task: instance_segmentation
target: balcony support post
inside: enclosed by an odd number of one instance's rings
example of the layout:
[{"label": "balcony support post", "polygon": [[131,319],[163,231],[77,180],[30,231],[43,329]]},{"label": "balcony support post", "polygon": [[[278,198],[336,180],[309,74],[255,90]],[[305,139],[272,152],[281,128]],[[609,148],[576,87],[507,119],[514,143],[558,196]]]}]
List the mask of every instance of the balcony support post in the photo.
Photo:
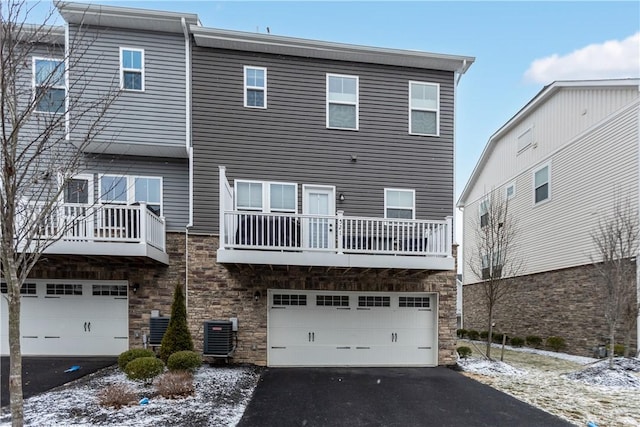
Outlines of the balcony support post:
[{"label": "balcony support post", "polygon": [[447,216],[446,219],[446,245],[445,250],[447,254],[447,257],[452,257],[452,251],[453,229],[453,216]]},{"label": "balcony support post", "polygon": [[339,210],[337,212],[337,253],[341,255],[343,254],[344,244],[344,220],[343,216],[345,211]]},{"label": "balcony support post", "polygon": [[[140,217],[138,234],[140,242],[140,244],[146,245],[148,240],[147,231],[147,202],[140,202],[139,207],[139,217]],[[134,231],[136,230],[131,230]]]}]

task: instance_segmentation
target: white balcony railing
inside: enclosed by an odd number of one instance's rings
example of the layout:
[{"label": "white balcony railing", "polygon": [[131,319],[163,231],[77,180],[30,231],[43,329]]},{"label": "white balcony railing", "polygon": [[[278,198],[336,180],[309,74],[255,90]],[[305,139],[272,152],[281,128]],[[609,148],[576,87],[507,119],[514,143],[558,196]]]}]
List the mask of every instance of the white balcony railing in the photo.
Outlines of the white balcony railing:
[{"label": "white balcony railing", "polygon": [[222,225],[224,229],[222,247],[226,249],[248,249],[282,251],[303,251],[330,252],[340,254],[377,254],[427,256],[439,256],[443,257],[451,255],[451,220],[419,220],[387,219],[343,216],[340,211],[334,216],[252,212],[242,211],[224,211]]},{"label": "white balcony railing", "polygon": [[[64,242],[91,243],[114,242],[120,243],[145,244],[164,252],[165,248],[165,223],[163,218],[159,217],[147,208],[146,203],[141,203],[137,205],[102,205],[88,206],[65,204],[58,206],[41,221],[41,227],[38,235],[38,239],[53,239]],[[42,206],[34,203],[29,209],[31,215],[38,216]]]}]

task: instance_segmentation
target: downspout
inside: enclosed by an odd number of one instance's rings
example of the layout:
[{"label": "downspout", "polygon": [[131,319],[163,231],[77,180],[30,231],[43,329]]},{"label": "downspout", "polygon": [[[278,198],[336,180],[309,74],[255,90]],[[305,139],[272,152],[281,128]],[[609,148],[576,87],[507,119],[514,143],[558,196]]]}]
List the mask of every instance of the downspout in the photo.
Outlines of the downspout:
[{"label": "downspout", "polygon": [[[640,245],[637,244],[637,250],[635,264],[636,262],[636,301],[639,309],[636,320],[636,357],[640,357]],[[636,165],[638,173],[638,198],[639,196],[637,215],[640,215],[640,132],[639,132],[637,148],[638,148],[638,156]],[[638,106],[638,112],[637,131],[640,131],[640,106]],[[640,86],[638,89],[640,96]]]},{"label": "downspout", "polygon": [[189,179],[188,177],[189,185],[189,216],[188,223],[185,227],[185,305],[188,311],[189,293],[189,230],[193,225],[193,151],[191,133],[191,44],[189,30],[185,19],[183,16],[181,20],[185,41],[184,47],[185,49],[185,141],[188,157]]}]

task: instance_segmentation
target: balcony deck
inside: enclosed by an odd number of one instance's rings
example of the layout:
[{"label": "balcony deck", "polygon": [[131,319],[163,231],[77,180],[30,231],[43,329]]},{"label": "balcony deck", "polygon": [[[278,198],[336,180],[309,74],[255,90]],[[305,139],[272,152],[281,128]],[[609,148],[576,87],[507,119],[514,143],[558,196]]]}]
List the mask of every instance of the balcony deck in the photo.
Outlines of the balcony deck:
[{"label": "balcony deck", "polygon": [[441,220],[415,220],[345,216],[341,210],[334,215],[309,215],[293,213],[267,213],[255,211],[233,211],[233,191],[221,168],[220,183],[220,246],[217,252],[217,262],[225,264],[256,264],[309,266],[347,268],[387,268],[431,270],[453,270],[456,262],[452,256],[452,217]]},{"label": "balcony deck", "polygon": [[[169,262],[165,247],[165,221],[147,208],[145,202],[138,205],[101,205],[87,206],[67,204],[60,205],[43,221],[37,239],[42,240],[56,240],[43,252],[47,254],[86,255],[93,256],[146,257],[164,264]],[[37,205],[31,209],[38,210]]]}]

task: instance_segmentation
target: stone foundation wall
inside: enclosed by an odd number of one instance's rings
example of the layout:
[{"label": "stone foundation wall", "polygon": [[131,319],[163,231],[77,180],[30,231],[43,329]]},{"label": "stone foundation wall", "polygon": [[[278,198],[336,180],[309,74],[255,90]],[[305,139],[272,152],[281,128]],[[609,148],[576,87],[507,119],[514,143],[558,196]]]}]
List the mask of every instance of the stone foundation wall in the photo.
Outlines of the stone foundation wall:
[{"label": "stone foundation wall", "polygon": [[[216,263],[216,251],[218,247],[218,238],[214,236],[193,236],[189,237],[188,319],[197,349],[201,351],[203,343],[203,320],[225,320],[233,316],[239,318],[238,344],[233,362],[267,365],[267,289],[326,290],[355,291],[381,291],[398,292],[405,291],[438,293],[439,365],[455,364],[456,292],[454,271],[413,276],[409,274],[394,274],[393,271],[354,269],[350,270],[322,268],[266,266],[231,266],[227,268]],[[257,302],[254,297],[257,292],[260,296]]]},{"label": "stone foundation wall", "polygon": [[[596,284],[596,271],[592,265],[577,267],[524,276],[508,280],[508,285],[512,290],[496,309],[495,317],[496,331],[523,338],[529,335],[538,335],[544,340],[550,336],[559,336],[565,339],[567,344],[566,352],[586,356],[593,356],[593,347],[606,343],[608,335],[608,328],[604,315],[603,302],[605,297],[604,290]],[[463,285],[463,328],[481,331],[488,329],[487,310],[482,298],[482,284]],[[634,323],[632,330],[632,348],[634,352],[637,347],[636,328]],[[623,343],[625,334],[619,329],[616,342]]]}]

